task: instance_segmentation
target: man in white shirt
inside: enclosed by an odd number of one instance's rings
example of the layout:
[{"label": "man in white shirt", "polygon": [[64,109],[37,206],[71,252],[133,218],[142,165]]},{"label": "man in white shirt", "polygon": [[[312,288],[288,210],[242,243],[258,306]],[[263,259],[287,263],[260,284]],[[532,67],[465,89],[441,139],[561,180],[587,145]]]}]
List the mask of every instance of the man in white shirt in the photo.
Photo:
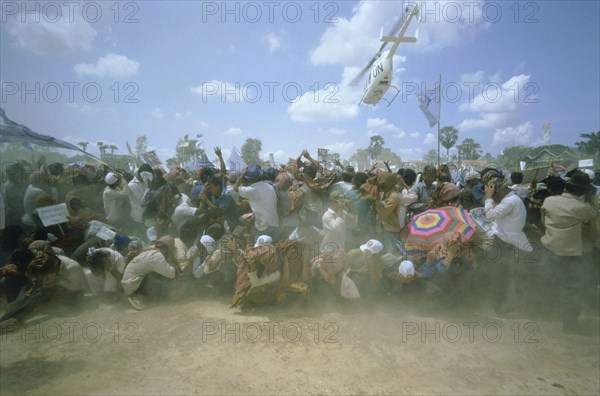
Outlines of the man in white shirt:
[{"label": "man in white shirt", "polygon": [[489,253],[489,268],[492,273],[491,279],[493,280],[491,287],[494,303],[494,308],[498,313],[508,308],[504,306],[511,277],[514,268],[518,268],[519,264],[526,255],[534,250],[523,231],[526,220],[526,209],[522,200],[509,188],[508,181],[499,177],[490,180],[485,187],[485,204],[484,209],[487,219],[494,222],[492,229],[495,239],[494,244],[497,254]]},{"label": "man in white shirt", "polygon": [[346,249],[346,229],[356,227],[357,221],[357,216],[347,210],[352,208],[351,202],[345,199],[343,193],[339,191],[330,192],[330,204],[328,210],[324,213],[322,217],[324,236],[321,248],[321,252],[328,252]]},{"label": "man in white shirt", "polygon": [[[166,285],[164,280],[169,279],[174,279],[179,271],[177,263],[172,255],[174,247],[174,239],[169,236],[164,236],[155,243],[156,249],[144,250],[130,261],[126,267],[121,282],[124,292],[132,306],[137,310],[145,310],[147,307],[142,300],[143,296],[150,290],[150,293],[159,294],[163,293]],[[145,289],[145,292],[139,291],[140,288]],[[142,287],[143,280],[144,282],[146,286]]]},{"label": "man in white shirt", "polygon": [[130,231],[129,196],[129,188],[127,184],[123,183],[123,175],[116,173],[110,172],[105,175],[105,182],[106,186],[102,194],[107,223],[116,227]]},{"label": "man in white shirt", "polygon": [[149,188],[149,184],[153,179],[153,171],[149,164],[142,164],[131,181],[128,184],[129,189],[130,211],[130,215],[137,227],[138,231],[144,228],[144,222],[143,215],[145,203],[144,200],[146,194]]},{"label": "man in white shirt", "polygon": [[279,223],[279,218],[277,208],[277,196],[274,187],[264,180],[264,173],[259,165],[253,164],[243,170],[240,176],[233,187],[234,191],[238,191],[241,198],[247,199],[254,215],[254,223],[256,230],[256,235],[267,235],[276,240],[278,239],[277,230]]},{"label": "man in white shirt", "polygon": [[511,172],[510,177],[512,184],[509,188],[514,191],[517,196],[524,201],[529,197],[529,190],[527,186],[522,185],[523,179],[523,173],[519,172]]}]

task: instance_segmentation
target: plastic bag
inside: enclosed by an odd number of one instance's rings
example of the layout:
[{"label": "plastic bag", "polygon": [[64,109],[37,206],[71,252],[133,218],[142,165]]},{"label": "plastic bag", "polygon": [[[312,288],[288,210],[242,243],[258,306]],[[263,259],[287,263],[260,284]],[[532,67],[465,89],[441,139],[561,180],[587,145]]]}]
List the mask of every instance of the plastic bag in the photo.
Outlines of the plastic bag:
[{"label": "plastic bag", "polygon": [[360,298],[360,294],[356,285],[352,279],[348,276],[348,272],[346,272],[342,275],[341,284],[341,288],[340,293],[342,297],[349,299],[355,299]]}]

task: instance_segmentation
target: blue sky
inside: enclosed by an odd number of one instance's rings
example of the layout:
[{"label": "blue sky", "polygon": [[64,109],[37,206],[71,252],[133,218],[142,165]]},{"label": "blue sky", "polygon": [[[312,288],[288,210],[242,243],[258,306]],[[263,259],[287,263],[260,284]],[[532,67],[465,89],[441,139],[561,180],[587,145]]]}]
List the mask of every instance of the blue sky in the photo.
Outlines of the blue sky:
[{"label": "blue sky", "polygon": [[296,156],[304,147],[315,154],[318,147],[327,148],[347,159],[357,148],[366,148],[373,133],[383,136],[387,146],[406,160],[421,159],[429,149],[437,147],[437,127],[431,128],[417,106],[415,89],[432,89],[441,74],[443,93],[441,125],[452,125],[459,129],[459,140],[473,138],[494,155],[513,144],[543,145],[542,123],[551,123],[551,143],[573,145],[582,133],[600,131],[600,1],[566,1],[514,2],[468,1],[420,2],[421,18],[410,25],[409,34],[418,36],[417,44],[401,43],[394,61],[394,84],[405,91],[389,107],[382,101],[376,106],[358,106],[363,87],[348,84],[379,48],[380,28],[387,32],[403,12],[405,3],[392,1],[252,2],[149,1],[141,2],[31,2],[3,1],[0,72],[2,87],[1,104],[10,118],[36,131],[73,142],[86,141],[117,145],[124,154],[127,140],[134,147],[136,136],[144,133],[163,161],[174,155],[177,138],[203,133],[205,147],[221,146],[226,156],[233,146],[240,148],[246,138],[261,138],[264,158],[272,151],[279,162]]}]

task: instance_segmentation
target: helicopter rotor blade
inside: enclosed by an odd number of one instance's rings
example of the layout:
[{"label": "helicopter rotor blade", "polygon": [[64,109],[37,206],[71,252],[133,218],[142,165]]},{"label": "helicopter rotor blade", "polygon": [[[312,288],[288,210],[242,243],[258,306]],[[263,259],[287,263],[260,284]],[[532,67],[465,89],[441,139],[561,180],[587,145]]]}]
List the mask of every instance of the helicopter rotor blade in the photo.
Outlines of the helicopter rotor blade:
[{"label": "helicopter rotor blade", "polygon": [[405,18],[402,18],[402,17],[398,19],[392,28],[389,34],[390,36],[394,36],[399,32],[403,25],[405,21]]},{"label": "helicopter rotor blade", "polygon": [[357,85],[364,76],[369,70],[372,66],[378,57],[380,55],[378,54],[372,58],[367,64],[354,78],[350,83],[352,85]]},{"label": "helicopter rotor blade", "polygon": [[383,50],[388,43],[384,42],[380,47],[378,51],[375,56],[373,56],[366,66],[359,72],[351,82],[350,85],[357,85],[365,74],[366,74],[375,62],[381,55]]}]

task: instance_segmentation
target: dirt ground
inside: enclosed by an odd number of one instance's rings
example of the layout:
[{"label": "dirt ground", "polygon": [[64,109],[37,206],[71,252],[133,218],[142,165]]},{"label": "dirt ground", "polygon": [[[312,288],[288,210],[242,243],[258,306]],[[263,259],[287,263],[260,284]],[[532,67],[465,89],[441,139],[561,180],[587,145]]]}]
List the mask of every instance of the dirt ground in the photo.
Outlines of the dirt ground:
[{"label": "dirt ground", "polygon": [[591,336],[564,335],[556,318],[533,320],[514,313],[498,318],[487,308],[447,307],[403,301],[395,297],[375,304],[321,300],[297,301],[291,306],[262,307],[243,311],[228,308],[229,298],[214,296],[200,300],[190,299],[174,303],[155,304],[143,312],[134,311],[126,301],[98,302],[88,296],[82,306],[61,308],[51,316],[41,308],[15,332],[1,335],[0,352],[0,391],[1,395],[22,394],[99,394],[103,395],[182,394],[500,394],[600,395],[600,343],[597,314],[587,313],[582,322],[595,334]]}]

